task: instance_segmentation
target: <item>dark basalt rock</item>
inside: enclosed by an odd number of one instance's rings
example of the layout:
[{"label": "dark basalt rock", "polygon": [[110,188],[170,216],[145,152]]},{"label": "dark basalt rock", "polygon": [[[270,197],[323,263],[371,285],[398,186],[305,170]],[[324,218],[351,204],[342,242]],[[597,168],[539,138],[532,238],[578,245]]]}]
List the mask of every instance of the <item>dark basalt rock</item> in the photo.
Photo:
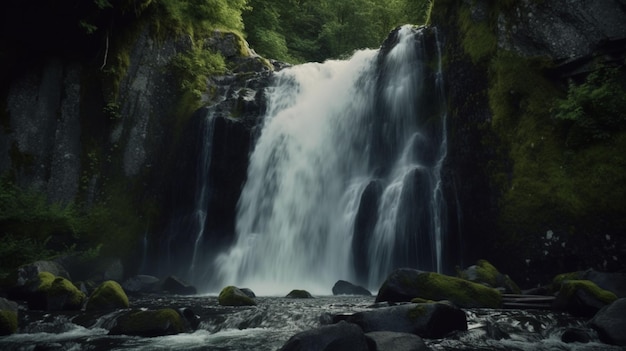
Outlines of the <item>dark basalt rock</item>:
[{"label": "dark basalt rock", "polygon": [[148,275],[137,275],[126,280],[122,285],[125,291],[131,293],[145,293],[152,292],[156,291],[159,287],[160,280],[156,277]]},{"label": "dark basalt rock", "polygon": [[357,326],[352,323],[341,322],[333,325],[324,326],[315,329],[302,332],[291,337],[280,350],[283,351],[317,351],[321,350],[330,351],[342,351],[346,350],[363,351],[370,351],[363,331]]},{"label": "dark basalt rock", "polygon": [[354,295],[371,296],[371,292],[363,287],[355,285],[349,282],[342,280],[338,280],[335,284],[332,289],[333,295]]},{"label": "dark basalt rock", "polygon": [[197,291],[195,287],[183,281],[177,277],[173,276],[168,276],[164,281],[162,287],[163,290],[173,294],[184,295],[193,295],[197,293]]},{"label": "dark basalt rock", "polygon": [[417,335],[405,333],[385,332],[371,332],[365,334],[366,337],[370,346],[370,351],[421,351],[430,350],[421,338]]},{"label": "dark basalt rock", "polygon": [[256,298],[256,296],[254,292],[251,289],[247,288],[239,288],[239,290],[249,297],[252,298]]},{"label": "dark basalt rock", "polygon": [[361,312],[356,313],[347,318],[347,321],[359,325],[366,333],[378,331],[387,331],[401,333],[409,333],[428,338],[441,338],[451,332],[459,330],[467,330],[467,321],[465,313],[460,309],[449,304],[445,303],[428,303],[424,304],[407,304]]},{"label": "dark basalt rock", "polygon": [[308,291],[304,290],[302,290],[294,289],[286,295],[286,298],[293,298],[302,299],[313,298],[313,297]]},{"label": "dark basalt rock", "polygon": [[622,298],[618,300],[600,310],[589,323],[590,326],[597,331],[600,338],[603,342],[614,345],[626,346],[626,298]]}]

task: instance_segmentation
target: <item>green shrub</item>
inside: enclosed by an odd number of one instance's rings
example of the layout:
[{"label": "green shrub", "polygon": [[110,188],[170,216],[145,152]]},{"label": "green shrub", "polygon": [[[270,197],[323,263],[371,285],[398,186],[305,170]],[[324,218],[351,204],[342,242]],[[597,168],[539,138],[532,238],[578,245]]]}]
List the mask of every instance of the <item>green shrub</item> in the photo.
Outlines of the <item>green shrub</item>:
[{"label": "green shrub", "polygon": [[610,139],[615,131],[624,129],[626,122],[626,91],[620,77],[620,71],[616,68],[599,68],[588,75],[584,83],[578,84],[570,82],[567,92],[567,97],[557,101],[555,110],[557,119],[571,122],[567,140],[568,146],[574,147],[598,141]]}]

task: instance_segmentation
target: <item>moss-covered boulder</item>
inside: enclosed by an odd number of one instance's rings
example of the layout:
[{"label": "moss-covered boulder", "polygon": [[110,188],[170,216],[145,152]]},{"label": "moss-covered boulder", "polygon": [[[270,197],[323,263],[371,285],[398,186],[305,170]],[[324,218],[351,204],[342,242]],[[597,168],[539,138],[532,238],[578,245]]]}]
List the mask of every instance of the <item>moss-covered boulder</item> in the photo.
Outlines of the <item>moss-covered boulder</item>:
[{"label": "moss-covered boulder", "polygon": [[507,293],[516,294],[520,294],[521,291],[517,284],[507,275],[500,273],[496,267],[486,260],[478,260],[476,264],[458,273],[460,278],[468,280],[473,282],[480,283]]},{"label": "moss-covered boulder", "polygon": [[248,296],[238,288],[233,286],[227,286],[221,291],[218,297],[218,303],[223,306],[249,306],[256,305],[256,303],[253,299]]},{"label": "moss-covered boulder", "polygon": [[164,309],[139,311],[131,311],[118,317],[115,325],[109,332],[110,335],[127,335],[147,337],[152,337],[177,334],[185,331],[182,317],[176,310],[169,308]]},{"label": "moss-covered boulder", "polygon": [[498,290],[460,278],[448,276],[432,272],[426,272],[408,268],[401,268],[391,273],[381,287],[375,302],[387,301],[394,302],[410,301],[416,297],[434,301],[447,300],[460,307],[467,308],[485,307],[492,308],[498,308],[501,304],[501,294]]},{"label": "moss-covered boulder", "polygon": [[7,335],[11,334],[16,332],[18,327],[18,307],[16,303],[5,299],[0,297],[0,336]]},{"label": "moss-covered boulder", "polygon": [[560,274],[554,277],[551,286],[553,293],[559,292],[562,282],[569,280],[587,280],[591,281],[599,287],[614,293],[619,298],[626,297],[626,273],[612,272],[614,273],[602,272],[592,269],[588,269],[584,271],[579,271]]},{"label": "moss-covered boulder", "polygon": [[600,288],[592,282],[587,280],[568,280],[562,282],[559,292],[553,304],[553,309],[566,311],[577,316],[588,317],[592,317],[603,307],[617,300],[617,296],[611,292]]},{"label": "moss-covered boulder", "polygon": [[294,289],[286,295],[286,298],[291,298],[302,299],[313,298],[313,297],[308,291],[304,290],[302,290]]},{"label": "moss-covered boulder", "polygon": [[84,293],[77,288],[73,283],[66,279],[61,277],[56,277],[52,274],[48,272],[41,272],[36,280],[28,284],[36,285],[36,290],[28,297],[28,304],[30,309],[41,310],[80,310],[86,297]]},{"label": "moss-covered boulder", "polygon": [[111,310],[125,308],[129,308],[129,300],[123,288],[116,282],[110,280],[103,283],[95,289],[88,299],[86,306],[86,310]]}]

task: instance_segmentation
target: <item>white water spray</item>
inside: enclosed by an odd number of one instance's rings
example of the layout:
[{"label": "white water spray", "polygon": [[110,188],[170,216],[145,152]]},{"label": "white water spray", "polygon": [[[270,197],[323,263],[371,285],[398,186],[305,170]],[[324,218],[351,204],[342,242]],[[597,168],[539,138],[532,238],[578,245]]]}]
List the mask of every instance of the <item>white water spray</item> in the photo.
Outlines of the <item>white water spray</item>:
[{"label": "white water spray", "polygon": [[[366,285],[377,286],[396,265],[416,265],[415,251],[433,252],[437,225],[439,209],[434,209],[442,158],[441,135],[431,136],[422,130],[426,117],[422,103],[440,103],[420,98],[426,85],[424,49],[420,46],[422,33],[407,25],[397,32],[397,42],[382,58],[377,50],[358,51],[350,60],[303,64],[277,73],[275,83],[267,90],[268,108],[262,132],[250,158],[248,178],[239,201],[236,229],[238,238],[230,250],[218,256],[215,262],[222,284],[250,287],[258,294],[284,294],[295,287],[319,294],[328,294],[335,280],[355,278],[355,256],[353,252],[353,236],[356,218],[363,192],[370,182],[378,181],[384,189],[380,198],[376,224],[371,237],[366,238],[369,273]],[[428,225],[410,225],[414,213],[427,215]],[[422,172],[425,178],[419,187],[413,184]],[[435,166],[422,161],[426,158],[435,159]],[[412,247],[422,242],[429,248]],[[417,189],[407,196],[407,188]],[[438,143],[436,147],[425,147],[434,142]],[[429,240],[415,240],[424,235]]]}]

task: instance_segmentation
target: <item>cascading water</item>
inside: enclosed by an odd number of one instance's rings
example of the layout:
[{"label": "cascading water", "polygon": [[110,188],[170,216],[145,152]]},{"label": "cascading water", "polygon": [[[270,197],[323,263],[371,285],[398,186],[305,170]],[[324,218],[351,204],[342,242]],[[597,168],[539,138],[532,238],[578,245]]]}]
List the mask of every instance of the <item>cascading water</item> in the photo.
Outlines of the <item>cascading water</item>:
[{"label": "cascading water", "polygon": [[445,115],[440,72],[429,67],[439,65],[438,57],[427,57],[425,31],[406,25],[398,30],[386,49],[358,51],[350,60],[299,65],[277,73],[274,84],[267,89],[268,107],[262,131],[250,159],[247,181],[240,197],[236,224],[237,238],[233,248],[217,257],[216,264],[222,285],[231,284],[250,287],[260,294],[282,293],[294,288],[303,288],[313,292],[326,293],[337,279],[347,279],[376,288],[392,269],[402,266],[441,271],[441,256],[445,219],[440,177],[441,165],[446,153]]}]

